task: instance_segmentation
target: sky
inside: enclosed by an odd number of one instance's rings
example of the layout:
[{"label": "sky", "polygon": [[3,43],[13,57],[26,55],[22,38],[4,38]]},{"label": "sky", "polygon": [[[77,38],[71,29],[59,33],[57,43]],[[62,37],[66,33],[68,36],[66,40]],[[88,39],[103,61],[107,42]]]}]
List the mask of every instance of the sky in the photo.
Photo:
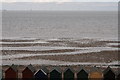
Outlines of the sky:
[{"label": "sky", "polygon": [[120,1],[120,0],[0,0],[0,1],[5,2],[116,2]]},{"label": "sky", "polygon": [[[120,1],[120,0],[0,0],[1,1],[3,2],[2,6],[0,6],[0,10],[106,10],[104,11],[108,10],[113,11],[113,10],[117,10],[118,7],[116,2]],[[65,2],[72,2],[70,3],[63,3]],[[20,3],[20,2],[24,2],[25,3]],[[30,2],[31,3],[26,3],[26,2]],[[99,3],[102,2],[104,3]]]}]

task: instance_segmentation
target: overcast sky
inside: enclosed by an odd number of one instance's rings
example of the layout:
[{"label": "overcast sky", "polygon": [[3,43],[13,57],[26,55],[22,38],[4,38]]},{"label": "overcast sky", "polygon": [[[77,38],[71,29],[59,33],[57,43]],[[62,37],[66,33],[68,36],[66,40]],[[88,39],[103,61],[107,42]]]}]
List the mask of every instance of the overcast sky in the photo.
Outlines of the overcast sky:
[{"label": "overcast sky", "polygon": [[116,2],[120,1],[120,0],[0,0],[3,2]]},{"label": "overcast sky", "polygon": [[[112,11],[116,11],[118,7],[117,4],[119,3],[116,3],[120,0],[2,0],[3,3],[1,7],[1,3],[0,6],[0,10],[102,10],[107,11],[105,10]],[[25,3],[20,3],[19,2],[23,2]],[[30,3],[26,3],[24,2],[27,2],[28,2]],[[67,3],[67,2],[71,2],[69,3]],[[66,2],[65,4],[64,2],[65,2]],[[33,3],[34,2],[36,3]],[[44,3],[45,2],[47,3]],[[100,3],[101,2],[103,3]]]}]

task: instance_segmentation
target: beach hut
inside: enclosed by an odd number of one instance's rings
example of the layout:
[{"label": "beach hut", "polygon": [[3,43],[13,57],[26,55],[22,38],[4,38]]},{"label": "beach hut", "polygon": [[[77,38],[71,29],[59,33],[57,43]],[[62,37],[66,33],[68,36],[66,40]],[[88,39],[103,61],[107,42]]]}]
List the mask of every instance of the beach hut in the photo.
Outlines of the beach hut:
[{"label": "beach hut", "polygon": [[17,80],[18,76],[18,73],[17,66],[13,64],[5,71],[5,80]]},{"label": "beach hut", "polygon": [[0,67],[0,80],[2,79],[2,69]]},{"label": "beach hut", "polygon": [[120,80],[120,72],[117,76],[117,80]]},{"label": "beach hut", "polygon": [[22,80],[27,80],[25,79],[33,80],[35,71],[36,71],[32,65],[31,64],[27,66],[22,72]]},{"label": "beach hut", "polygon": [[74,80],[74,73],[75,71],[71,68],[66,68],[64,72],[64,80]]},{"label": "beach hut", "polygon": [[90,70],[89,75],[88,76],[89,80],[103,80],[103,75],[102,71],[98,68],[96,67],[92,67]]},{"label": "beach hut", "polygon": [[109,67],[105,70],[104,70],[103,74],[104,72],[104,80],[115,80],[115,74],[111,68]]},{"label": "beach hut", "polygon": [[34,75],[35,76],[35,80],[48,80],[48,76],[49,70],[45,67],[41,67],[41,69],[37,71]]},{"label": "beach hut", "polygon": [[0,77],[1,75],[0,79],[1,78],[0,80],[4,80],[4,76],[3,76],[5,72],[4,73],[4,69],[3,71],[2,68],[0,73],[1,73]]},{"label": "beach hut", "polygon": [[62,72],[60,68],[58,67],[53,68],[50,72],[50,80],[62,80]]},{"label": "beach hut", "polygon": [[83,67],[79,69],[77,73],[77,80],[88,80],[88,71],[85,70],[87,69],[84,69]]}]

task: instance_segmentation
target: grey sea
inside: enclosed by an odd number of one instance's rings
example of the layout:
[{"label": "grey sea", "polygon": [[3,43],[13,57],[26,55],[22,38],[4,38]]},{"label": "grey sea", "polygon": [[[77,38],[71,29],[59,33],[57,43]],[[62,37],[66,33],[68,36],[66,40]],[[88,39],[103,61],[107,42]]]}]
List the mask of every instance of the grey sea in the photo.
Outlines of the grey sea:
[{"label": "grey sea", "polygon": [[[118,49],[119,42],[118,41],[118,17],[117,12],[103,11],[94,12],[90,11],[3,11],[2,14],[2,39],[0,43],[1,45],[2,43],[3,57],[3,64],[13,64],[11,63],[20,64],[28,64],[32,63],[36,64],[57,65],[75,65],[82,64],[84,63],[80,63],[80,60],[76,61],[64,60],[61,61],[54,58],[54,60],[52,57],[57,56],[61,57],[63,55],[75,55],[87,53],[86,54],[93,52],[112,51],[117,51]],[[105,60],[104,58],[103,62],[98,63],[98,62],[93,63],[89,62],[83,64],[104,64],[104,65],[108,62],[113,62],[109,64],[117,64],[116,59],[111,60],[113,61]],[[45,56],[53,56],[50,58],[48,57],[46,60]]]},{"label": "grey sea", "polygon": [[75,11],[77,12],[67,11],[63,11],[65,12],[59,11],[38,11],[4,11],[2,16],[3,19],[2,24],[3,38],[9,37],[13,38],[14,37],[18,37],[41,38],[82,38],[86,37],[91,38],[98,38],[105,39],[103,38],[109,39],[109,38],[113,39],[117,39],[118,35],[118,25],[117,12],[83,12]]}]

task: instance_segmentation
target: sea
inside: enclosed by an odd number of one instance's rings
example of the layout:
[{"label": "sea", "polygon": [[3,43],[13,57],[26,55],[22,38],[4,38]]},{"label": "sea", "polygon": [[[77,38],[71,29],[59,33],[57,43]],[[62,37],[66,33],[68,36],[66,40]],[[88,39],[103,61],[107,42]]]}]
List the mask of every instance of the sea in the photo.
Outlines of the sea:
[{"label": "sea", "polygon": [[[29,63],[40,64],[59,65],[63,65],[72,64],[70,65],[84,64],[82,63],[76,62],[63,62],[50,60],[46,60],[42,59],[38,60],[34,59],[30,60],[25,60],[21,61],[18,59],[22,58],[34,56],[59,55],[68,55],[79,54],[95,52],[107,51],[111,51],[118,50],[117,46],[120,44],[114,41],[119,41],[118,38],[118,12],[112,11],[3,11],[2,14],[2,39],[0,40],[0,44],[2,44],[2,46],[1,50],[4,52],[2,56],[3,62],[4,60],[3,65],[14,64],[12,63],[17,64],[26,65],[26,63],[31,64]],[[90,62],[91,63],[85,63],[86,64],[94,64]],[[45,53],[39,53],[41,51]],[[57,51],[59,52],[54,52]],[[102,63],[105,64],[107,63]]]},{"label": "sea", "polygon": [[2,37],[3,39],[10,38],[33,38],[48,39],[67,38],[81,39],[84,38],[90,38],[95,39],[93,38],[106,39],[118,39],[118,13],[113,11],[91,11],[3,11],[2,14]]}]

